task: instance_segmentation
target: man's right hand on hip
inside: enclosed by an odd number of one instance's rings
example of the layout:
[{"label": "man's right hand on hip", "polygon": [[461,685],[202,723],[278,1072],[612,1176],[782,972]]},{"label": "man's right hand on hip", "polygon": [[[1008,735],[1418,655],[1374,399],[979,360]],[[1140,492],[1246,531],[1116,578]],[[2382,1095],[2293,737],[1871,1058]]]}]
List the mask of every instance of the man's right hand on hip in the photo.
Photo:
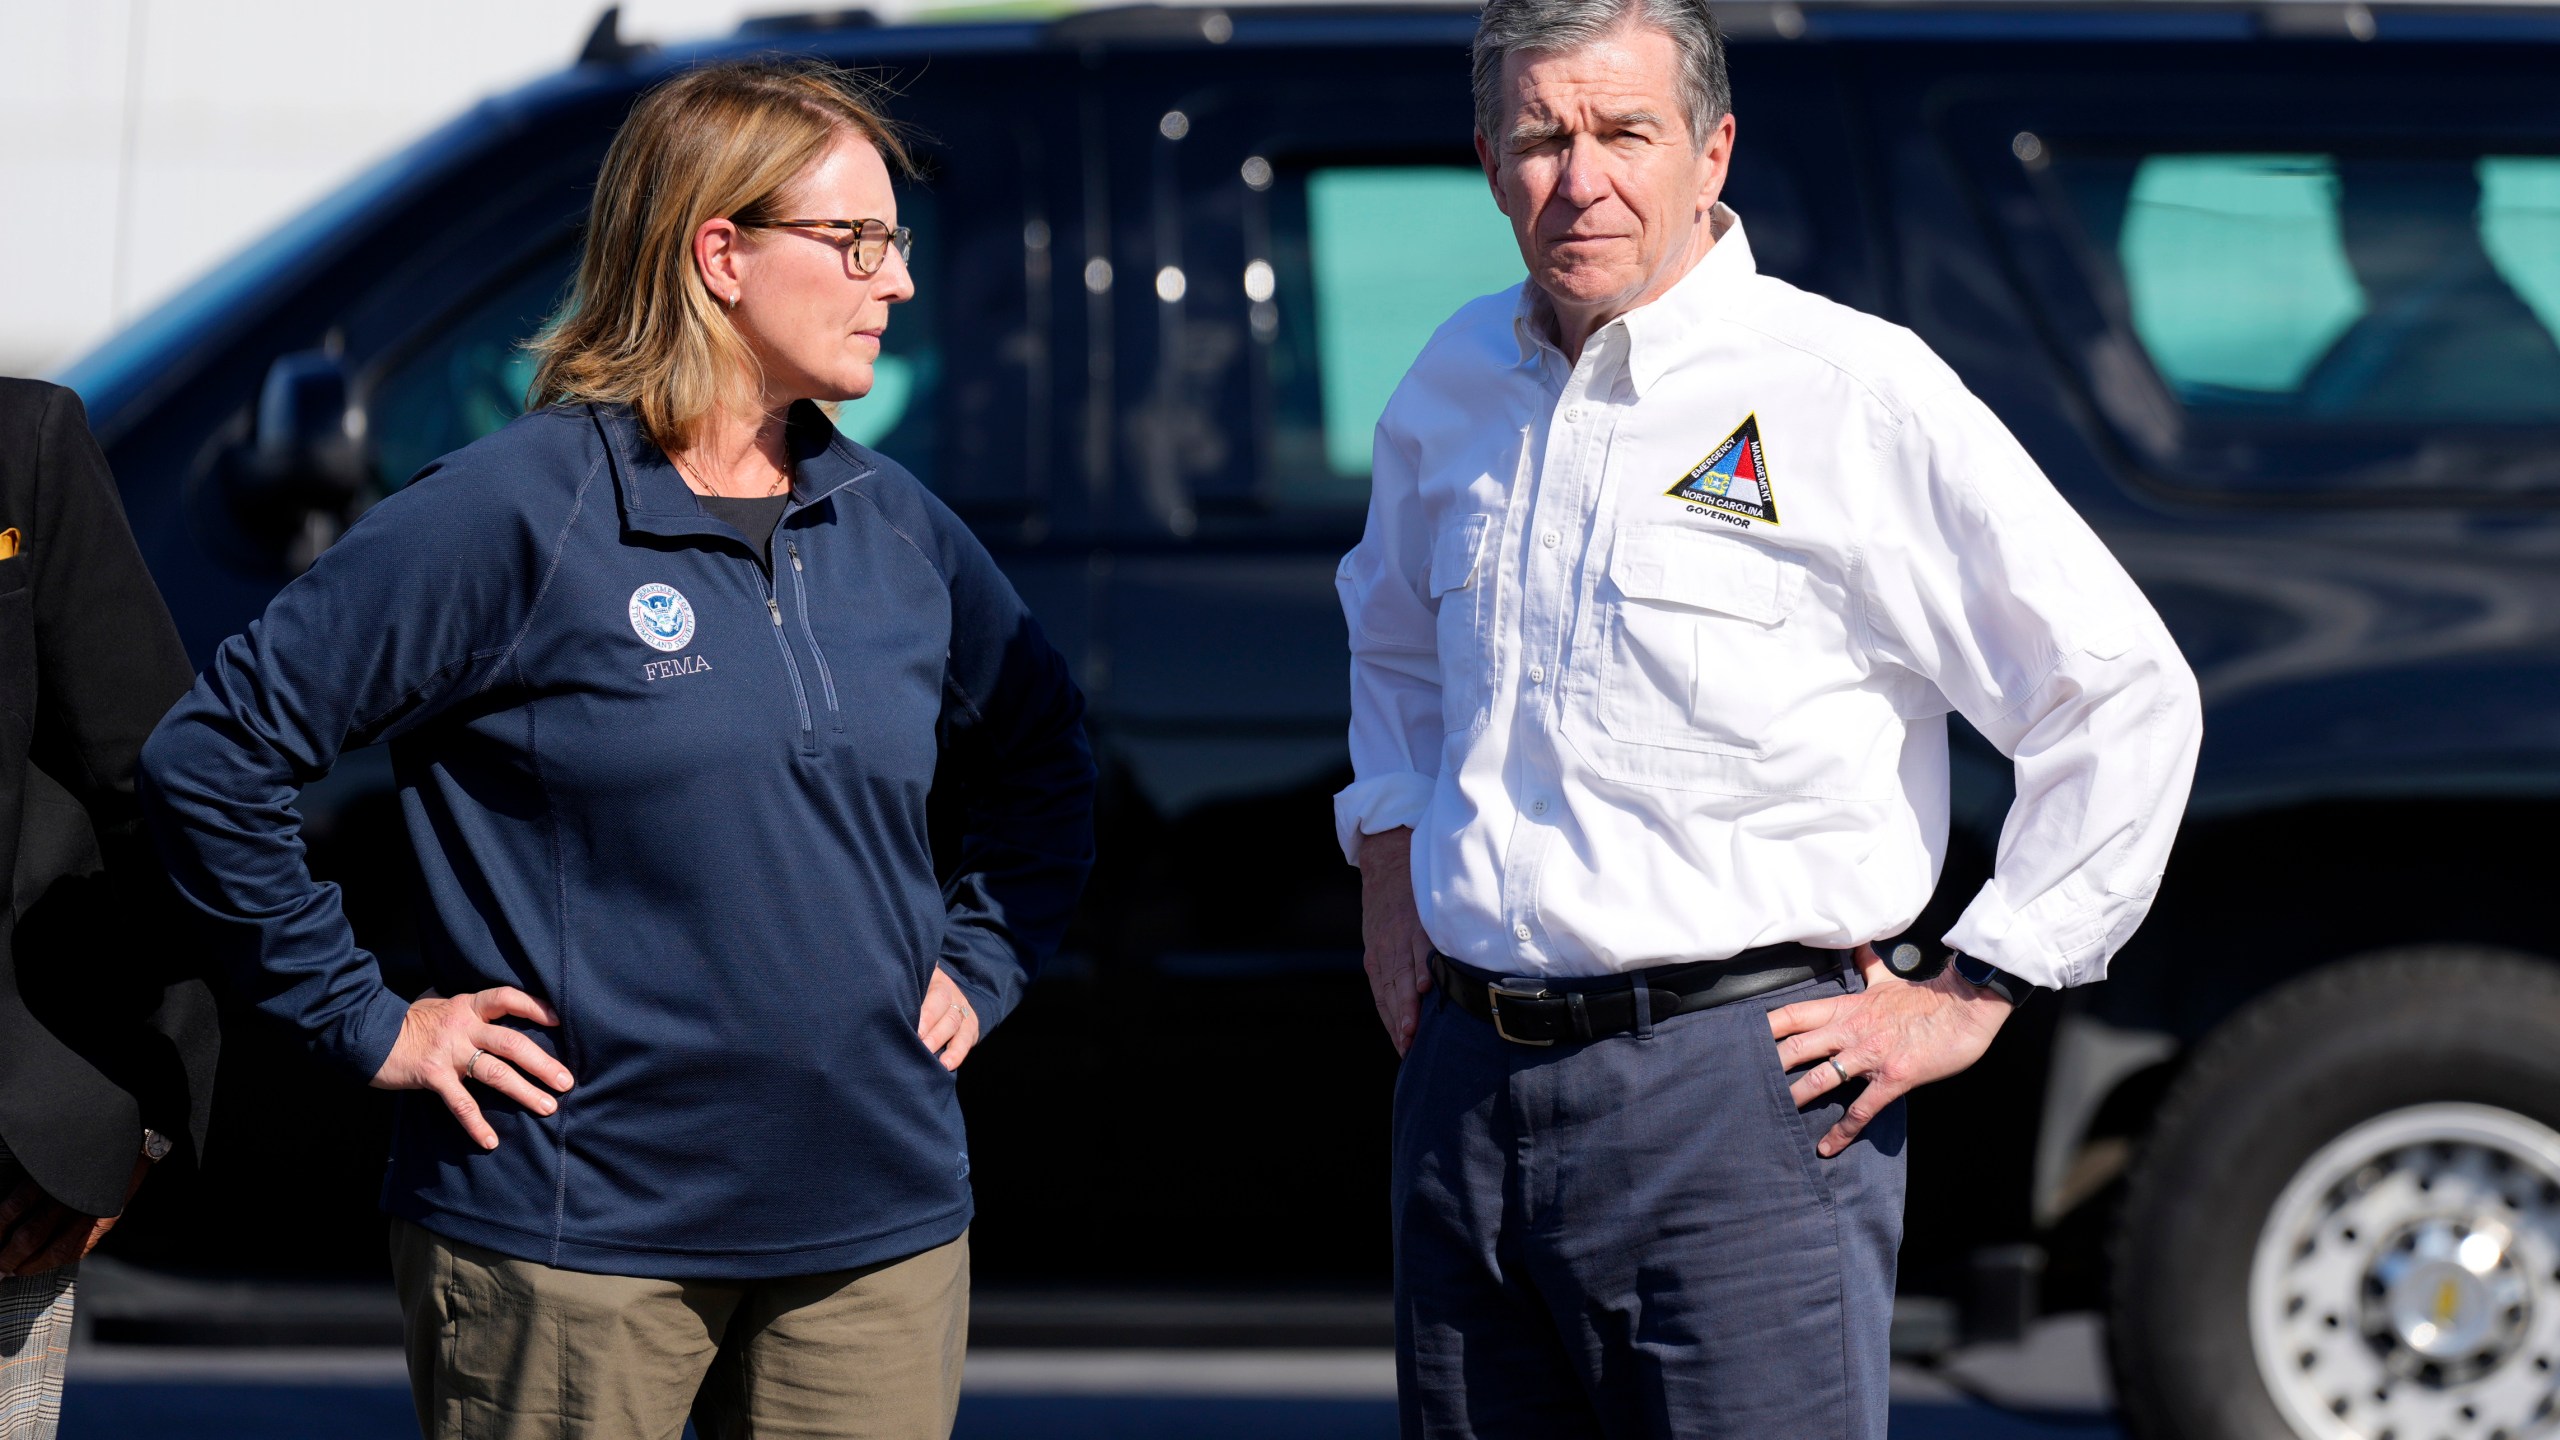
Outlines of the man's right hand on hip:
[{"label": "man's right hand on hip", "polygon": [[1428,962],[1433,946],[1421,923],[1410,876],[1412,829],[1403,827],[1361,837],[1359,849],[1365,969],[1379,1016],[1400,1056],[1409,1050],[1418,1024],[1421,997],[1433,985]]}]

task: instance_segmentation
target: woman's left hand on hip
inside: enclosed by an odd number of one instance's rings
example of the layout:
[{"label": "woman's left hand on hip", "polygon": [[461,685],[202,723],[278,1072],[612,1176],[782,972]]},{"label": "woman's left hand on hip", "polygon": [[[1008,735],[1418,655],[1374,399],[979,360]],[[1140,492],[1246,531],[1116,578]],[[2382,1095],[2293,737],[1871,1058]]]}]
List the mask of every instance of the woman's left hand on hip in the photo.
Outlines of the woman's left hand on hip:
[{"label": "woman's left hand on hip", "polygon": [[937,966],[929,982],[918,1024],[919,1035],[948,1070],[957,1071],[982,1034],[980,1020],[970,1000],[948,973]]}]

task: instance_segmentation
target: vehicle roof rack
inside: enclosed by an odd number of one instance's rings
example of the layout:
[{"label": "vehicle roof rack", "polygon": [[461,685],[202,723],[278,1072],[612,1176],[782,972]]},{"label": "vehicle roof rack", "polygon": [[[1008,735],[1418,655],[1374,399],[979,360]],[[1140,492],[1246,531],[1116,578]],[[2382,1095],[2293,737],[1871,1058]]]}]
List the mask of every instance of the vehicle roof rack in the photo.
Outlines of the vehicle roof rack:
[{"label": "vehicle roof rack", "polygon": [[1223,45],[1233,34],[1233,23],[1225,10],[1208,5],[1134,4],[1075,11],[1051,21],[1046,30],[1053,41],[1069,45],[1105,41],[1172,42],[1204,42]]},{"label": "vehicle roof rack", "polygon": [[884,23],[879,13],[865,7],[847,7],[825,11],[782,13],[746,17],[739,23],[736,34],[743,37],[799,34],[877,28]]},{"label": "vehicle roof rack", "polygon": [[621,8],[620,4],[609,4],[601,12],[581,48],[576,61],[578,65],[620,65],[654,51],[657,47],[653,43],[628,41],[621,36],[619,26]]},{"label": "vehicle roof rack", "polygon": [[[2372,37],[2375,12],[2560,13],[2560,0],[1712,0],[1721,28],[1737,38],[1797,39],[1808,33],[1808,14],[1962,11],[1981,15],[2024,14],[2082,9],[2155,14],[2202,13],[2256,15],[2266,34]],[[1043,16],[1044,6],[1033,0],[1020,6],[969,7],[956,20],[1013,19],[1040,22],[1049,42],[1069,46],[1122,41],[1156,45],[1223,44],[1234,36],[1239,17],[1282,19],[1390,13],[1473,14],[1482,0],[1388,0],[1383,5],[1354,0],[1238,0],[1231,11],[1230,0],[1103,0]],[[776,37],[883,28],[893,21],[866,6],[751,16],[738,23],[741,37]],[[945,17],[920,11],[895,23],[933,23]],[[610,37],[603,20],[597,34]]]}]

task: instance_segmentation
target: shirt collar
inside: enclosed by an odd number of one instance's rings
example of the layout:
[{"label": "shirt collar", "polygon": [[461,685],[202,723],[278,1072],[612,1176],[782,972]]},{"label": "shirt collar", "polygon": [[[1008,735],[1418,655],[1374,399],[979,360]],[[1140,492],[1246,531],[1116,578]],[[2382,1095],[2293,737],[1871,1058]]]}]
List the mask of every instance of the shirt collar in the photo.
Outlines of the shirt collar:
[{"label": "shirt collar", "polygon": [[[624,521],[631,530],[663,535],[734,534],[733,530],[706,510],[666,454],[647,438],[635,414],[624,406],[590,405],[589,410],[611,453]],[[794,480],[784,518],[873,473],[814,402],[803,401],[793,404],[787,419],[786,443],[794,463]]]},{"label": "shirt collar", "polygon": [[[1629,346],[1628,380],[1639,396],[1670,366],[1686,333],[1709,313],[1734,286],[1756,273],[1756,263],[1739,215],[1720,201],[1710,211],[1709,222],[1718,238],[1706,254],[1661,297],[1615,318],[1592,337],[1594,343],[1613,326],[1623,329]],[[1543,350],[1552,349],[1552,323],[1546,298],[1533,282],[1522,282],[1513,324],[1522,365],[1535,364]]]}]

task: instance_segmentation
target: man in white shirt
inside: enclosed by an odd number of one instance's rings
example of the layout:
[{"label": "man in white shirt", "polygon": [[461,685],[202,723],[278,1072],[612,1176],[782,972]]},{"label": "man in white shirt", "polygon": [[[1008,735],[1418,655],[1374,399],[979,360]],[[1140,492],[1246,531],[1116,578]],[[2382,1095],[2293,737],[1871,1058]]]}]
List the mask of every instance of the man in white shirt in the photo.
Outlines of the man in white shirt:
[{"label": "man in white shirt", "polygon": [[[1381,1019],[1406,1060],[1397,1085],[1393,1151],[1400,1387],[1408,1436],[1882,1437],[1903,1179],[1901,1095],[1970,1066],[2026,992],[2095,981],[2149,907],[2184,804],[2200,730],[2194,679],[2141,593],[1986,407],[1911,333],[1756,274],[1741,218],[1717,201],[1735,146],[1720,40],[1699,0],[1491,0],[1475,45],[1478,151],[1530,271],[1524,287],[1469,304],[1432,337],[1379,423],[1369,526],[1337,577],[1351,631],[1355,782],[1336,799],[1341,843],[1363,872],[1367,962]],[[1955,956],[1895,946],[1899,975],[1872,948],[1919,915],[1945,856],[1948,712],[1960,713],[2015,761],[2018,788],[1991,880],[1945,939]]]}]

